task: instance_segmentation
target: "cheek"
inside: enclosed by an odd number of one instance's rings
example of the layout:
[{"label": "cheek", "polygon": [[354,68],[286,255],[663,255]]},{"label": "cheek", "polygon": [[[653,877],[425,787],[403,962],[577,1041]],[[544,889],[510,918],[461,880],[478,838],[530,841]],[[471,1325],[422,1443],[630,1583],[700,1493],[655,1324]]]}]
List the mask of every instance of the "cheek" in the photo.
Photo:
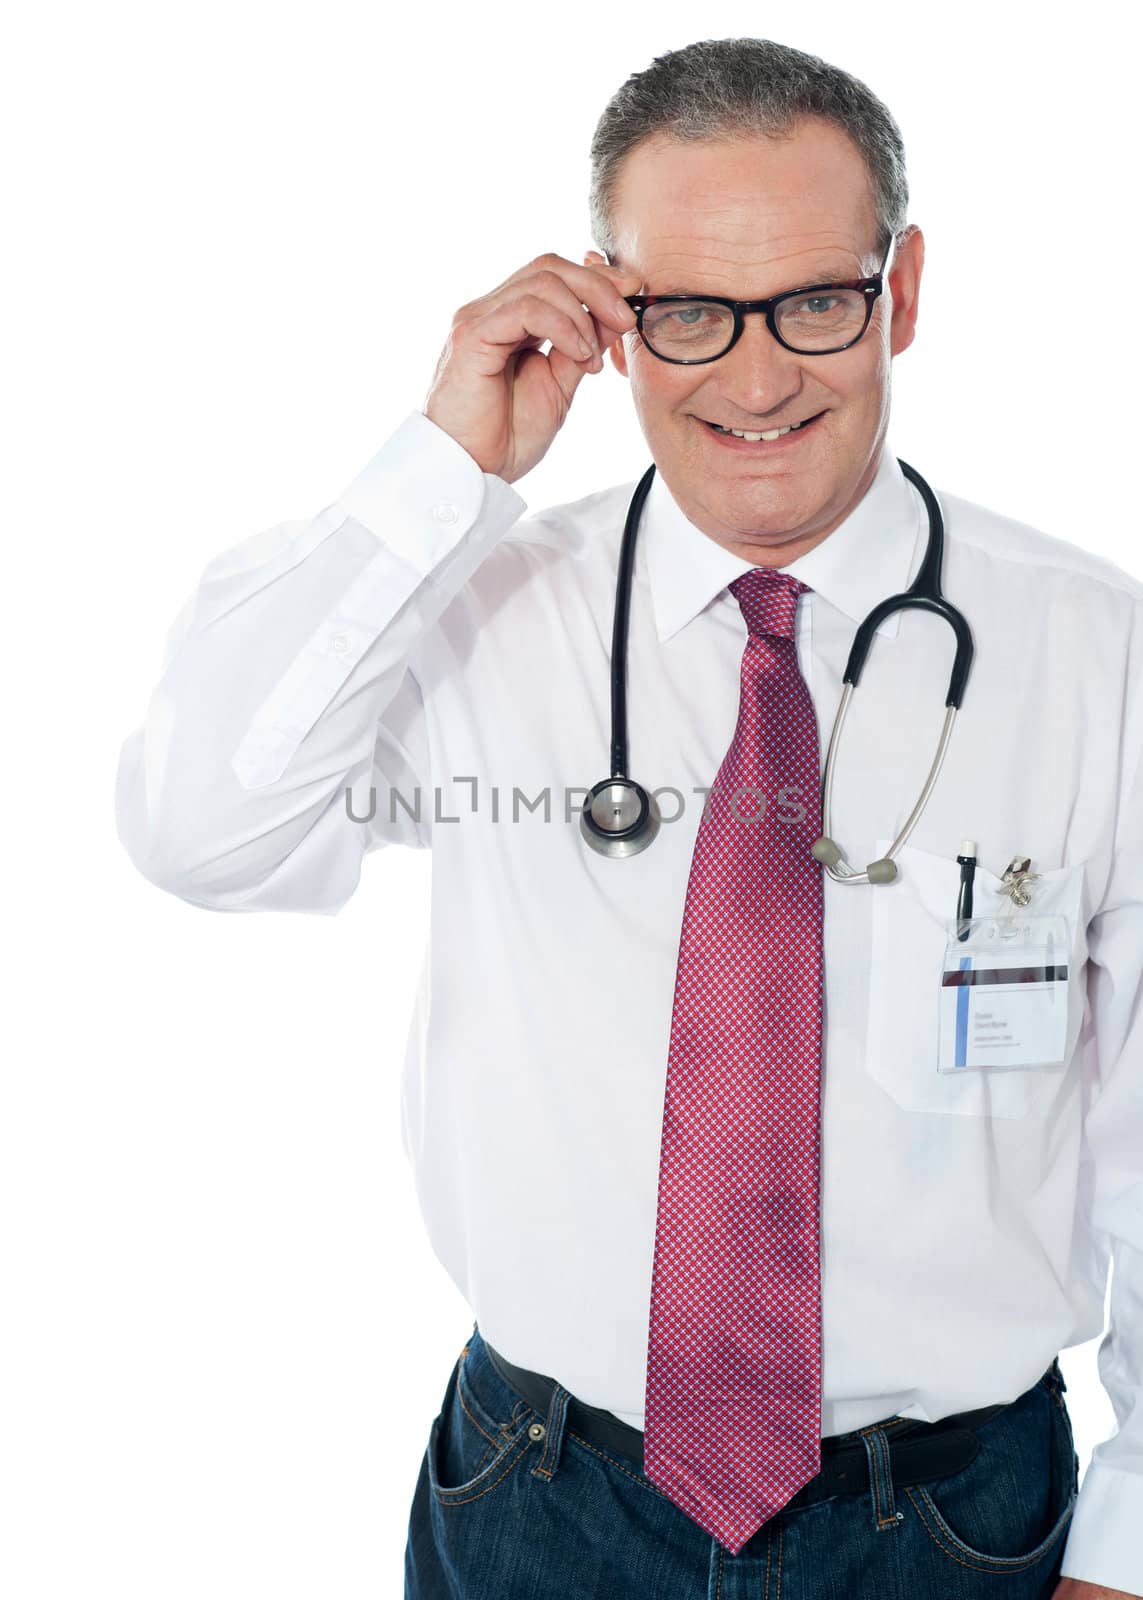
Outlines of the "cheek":
[{"label": "cheek", "polygon": [[820,373],[823,386],[834,395],[836,402],[848,409],[875,409],[879,406],[887,385],[890,363],[887,353],[882,351],[878,342],[870,342],[867,348],[865,340],[858,346],[831,359],[829,369]]},{"label": "cheek", "polygon": [[662,415],[672,412],[684,413],[692,409],[691,402],[702,387],[704,380],[691,371],[659,360],[641,348],[628,345],[628,374],[636,404],[646,414]]}]

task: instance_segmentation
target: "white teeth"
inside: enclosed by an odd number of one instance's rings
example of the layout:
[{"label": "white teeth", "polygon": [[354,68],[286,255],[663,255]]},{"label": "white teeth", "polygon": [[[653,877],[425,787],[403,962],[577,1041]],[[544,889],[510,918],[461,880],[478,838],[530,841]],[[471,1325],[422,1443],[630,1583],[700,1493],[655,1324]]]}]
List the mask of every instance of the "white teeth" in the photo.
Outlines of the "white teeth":
[{"label": "white teeth", "polygon": [[728,433],[735,437],[750,441],[774,441],[804,424],[799,423],[782,428],[763,432],[748,432],[740,430],[728,429],[716,424],[711,424],[716,430],[722,433]]}]

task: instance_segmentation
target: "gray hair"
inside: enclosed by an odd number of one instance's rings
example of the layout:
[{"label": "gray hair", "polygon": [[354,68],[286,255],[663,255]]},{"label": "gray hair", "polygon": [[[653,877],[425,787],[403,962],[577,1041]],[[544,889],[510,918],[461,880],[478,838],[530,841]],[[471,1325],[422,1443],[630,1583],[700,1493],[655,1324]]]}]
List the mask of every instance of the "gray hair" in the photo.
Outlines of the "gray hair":
[{"label": "gray hair", "polygon": [[613,210],[623,161],[635,146],[656,133],[680,141],[755,135],[782,137],[801,117],[814,116],[829,120],[852,139],[867,165],[878,228],[878,252],[905,228],[908,199],[904,144],[897,124],[886,106],[857,78],[815,56],[761,37],[702,40],[654,58],[650,67],[629,77],[608,103],[596,127],[591,146],[590,224],[595,245],[614,263],[616,244]]}]

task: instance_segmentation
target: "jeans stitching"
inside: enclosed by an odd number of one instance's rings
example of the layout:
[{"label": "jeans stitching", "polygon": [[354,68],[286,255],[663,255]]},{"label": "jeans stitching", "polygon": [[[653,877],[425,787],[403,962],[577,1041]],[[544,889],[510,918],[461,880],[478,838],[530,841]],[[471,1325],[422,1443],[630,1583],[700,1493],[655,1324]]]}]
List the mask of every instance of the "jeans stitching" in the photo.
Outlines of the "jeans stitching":
[{"label": "jeans stitching", "polygon": [[[457,1392],[462,1408],[473,1424],[493,1446],[499,1446],[514,1436],[525,1412],[529,1412],[533,1409],[527,1400],[521,1397],[517,1397],[509,1420],[499,1424],[499,1438],[489,1434],[482,1426],[466,1404],[458,1374]],[[460,1355],[462,1360],[467,1356],[470,1347],[467,1343]]]},{"label": "jeans stitching", "polygon": [[[911,1487],[905,1491],[914,1506],[923,1525],[937,1547],[952,1559],[970,1570],[998,1573],[1010,1573],[1022,1571],[1044,1559],[1054,1540],[1049,1533],[1046,1545],[1027,1557],[989,1557],[981,1553],[973,1560],[969,1552],[961,1553],[948,1543],[941,1529],[935,1524],[931,1524],[921,1500]],[[1054,1533],[1057,1538],[1068,1519],[1066,1513],[1062,1513]],[[937,1509],[924,1489],[920,1487],[919,1492],[935,1513]]]},{"label": "jeans stitching", "polygon": [[533,1470],[533,1476],[541,1477],[550,1482],[555,1470],[555,1466],[547,1467],[544,1463],[551,1457],[554,1461],[557,1440],[560,1436],[560,1429],[571,1397],[569,1391],[562,1389],[555,1404],[551,1406],[549,1415],[550,1419],[545,1438],[545,1450],[540,1462]]},{"label": "jeans stitching", "polygon": [[463,1412],[486,1440],[493,1445],[498,1444],[496,1438],[485,1430],[467,1405],[460,1378],[459,1371],[456,1388],[458,1398]]},{"label": "jeans stitching", "polygon": [[[882,1500],[880,1474],[880,1453],[875,1440],[870,1459],[872,1468],[873,1480],[872,1493],[876,1520],[880,1523],[881,1504]],[[864,1441],[866,1435],[876,1433],[878,1425],[873,1425],[859,1431]]]},{"label": "jeans stitching", "polygon": [[622,1472],[637,1484],[665,1500],[675,1504],[658,1486],[644,1476],[640,1476],[613,1456],[600,1450],[588,1440],[579,1435],[569,1428],[566,1435],[600,1458]]},{"label": "jeans stitching", "polygon": [[[498,1436],[489,1434],[466,1403],[460,1372],[457,1374],[456,1393],[463,1413],[488,1443],[472,1472],[470,1481],[476,1481],[484,1472],[492,1470],[498,1458],[506,1459],[508,1453],[520,1437],[521,1406],[526,1411],[531,1409],[523,1399],[518,1400],[509,1423],[500,1423]],[[497,1485],[505,1474],[481,1489],[478,1494],[458,1499],[441,1500],[441,1504],[462,1504],[481,1497]],[[438,1498],[442,1495],[452,1496],[455,1491],[442,1484]],[[459,1356],[462,1363],[470,1351],[467,1343]],[[512,1470],[517,1461],[510,1461],[506,1470]]]},{"label": "jeans stitching", "polygon": [[482,1487],[478,1492],[466,1495],[458,1495],[457,1491],[441,1486],[435,1492],[438,1503],[447,1506],[472,1503],[492,1491],[512,1471],[517,1467],[524,1458],[528,1448],[526,1437],[521,1447],[517,1448],[513,1456],[506,1464],[502,1473],[491,1483]]},{"label": "jeans stitching", "polygon": [[893,1491],[892,1464],[890,1446],[883,1429],[879,1428],[877,1440],[878,1454],[881,1458],[885,1477],[884,1495],[885,1505],[885,1515],[881,1516],[881,1507],[877,1507],[877,1519],[879,1531],[896,1530],[900,1528],[900,1521],[897,1516]]}]

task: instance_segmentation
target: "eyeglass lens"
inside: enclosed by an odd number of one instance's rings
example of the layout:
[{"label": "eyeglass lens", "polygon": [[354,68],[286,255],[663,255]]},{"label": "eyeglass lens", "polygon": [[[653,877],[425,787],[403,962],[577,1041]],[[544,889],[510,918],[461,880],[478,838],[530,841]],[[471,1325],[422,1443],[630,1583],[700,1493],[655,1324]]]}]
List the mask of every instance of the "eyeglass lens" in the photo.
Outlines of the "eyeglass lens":
[{"label": "eyeglass lens", "polygon": [[[698,299],[650,305],[643,312],[642,335],[653,350],[669,358],[688,360],[708,359],[725,352],[734,334],[734,313],[730,308],[711,301]],[[859,290],[835,290],[782,300],[776,308],[775,319],[782,338],[792,348],[807,353],[829,350],[853,340],[861,333],[866,319],[867,296]]]}]

